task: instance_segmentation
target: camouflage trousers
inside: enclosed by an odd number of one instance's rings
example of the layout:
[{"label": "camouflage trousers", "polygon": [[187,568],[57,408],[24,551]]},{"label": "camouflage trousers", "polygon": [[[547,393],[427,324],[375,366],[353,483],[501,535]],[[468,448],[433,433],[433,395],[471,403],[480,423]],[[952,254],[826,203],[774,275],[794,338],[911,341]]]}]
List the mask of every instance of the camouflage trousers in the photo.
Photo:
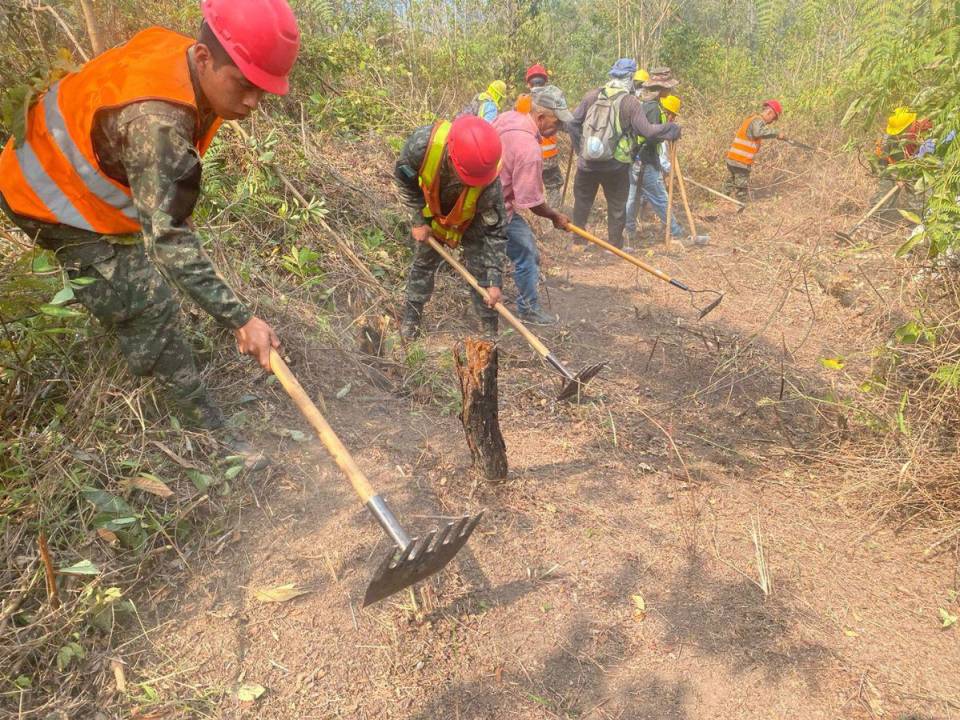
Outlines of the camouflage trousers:
[{"label": "camouflage trousers", "polygon": [[727,164],[728,176],[724,184],[724,192],[729,195],[743,202],[749,201],[749,181],[751,170],[734,166]]},{"label": "camouflage trousers", "polygon": [[90,232],[35,221],[13,213],[0,195],[0,208],[26,233],[35,239],[38,245],[55,253],[59,263],[71,278],[92,277],[96,282],[74,289],[75,296],[104,327],[114,332],[131,373],[138,376],[153,376],[159,379],[176,404],[186,405],[207,394],[198,371],[192,350],[179,328],[179,305],[169,285],[146,255],[143,243],[117,244]]},{"label": "camouflage trousers", "polygon": [[[408,275],[406,289],[406,298],[408,302],[423,306],[428,302],[434,290],[436,273],[443,261],[439,254],[427,244],[416,243],[413,259]],[[482,246],[480,242],[466,242],[461,245],[463,263],[469,272],[479,279],[485,276],[485,269],[482,263]],[[496,311],[487,307],[478,293],[471,291],[475,311],[481,319],[490,319],[498,317]]]},{"label": "camouflage trousers", "polygon": [[559,155],[543,160],[543,165],[542,180],[544,185],[547,202],[552,208],[559,209],[561,201],[562,188],[564,183],[564,176],[559,165]]}]

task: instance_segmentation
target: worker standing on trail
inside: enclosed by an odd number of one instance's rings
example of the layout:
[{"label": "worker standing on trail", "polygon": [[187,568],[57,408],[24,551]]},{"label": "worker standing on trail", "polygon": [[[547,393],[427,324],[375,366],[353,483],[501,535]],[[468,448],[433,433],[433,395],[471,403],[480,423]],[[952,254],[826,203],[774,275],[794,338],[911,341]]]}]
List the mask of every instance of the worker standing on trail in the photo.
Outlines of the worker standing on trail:
[{"label": "worker standing on trail", "polygon": [[496,335],[498,327],[498,315],[492,308],[501,297],[502,269],[505,263],[506,217],[501,186],[497,177],[502,151],[500,139],[493,127],[476,116],[464,115],[451,122],[443,121],[419,128],[410,135],[401,151],[395,167],[395,179],[404,200],[412,212],[412,236],[417,243],[407,281],[405,310],[400,335],[409,340],[420,337],[423,310],[433,291],[436,273],[442,258],[426,241],[430,236],[452,248],[462,246],[465,265],[487,291],[491,302],[485,304],[478,293],[472,295],[485,334]]},{"label": "worker standing on trail", "polygon": [[[899,107],[888,117],[884,136],[878,141],[875,152],[878,187],[870,202],[871,207],[877,204],[896,186],[897,181],[895,165],[922,156],[923,135],[933,129],[930,119],[917,119],[917,114],[908,107]],[[878,216],[890,220],[896,220],[900,217],[896,209],[901,191],[896,191],[886,200],[877,213]]]},{"label": "worker standing on trail", "polygon": [[506,93],[506,84],[501,80],[493,80],[485,91],[476,95],[471,102],[460,114],[465,115],[474,115],[480,117],[488,122],[492,122],[499,113],[501,104]]},{"label": "worker standing on trail", "polygon": [[534,235],[528,223],[518,211],[527,208],[536,215],[549,219],[557,229],[565,229],[570,219],[551,207],[546,200],[542,181],[543,163],[540,138],[555,136],[561,124],[572,119],[562,92],[555,85],[533,88],[531,95],[531,107],[529,113],[510,111],[499,116],[492,125],[499,134],[504,151],[500,176],[508,219],[506,253],[514,266],[514,277],[519,295],[517,302],[520,318],[529,324],[548,325],[557,322],[556,316],[545,312],[540,304],[537,287],[539,279],[539,256]]},{"label": "worker standing on trail", "polygon": [[787,140],[786,135],[771,128],[772,124],[778,120],[782,113],[782,107],[779,101],[772,99],[765,102],[760,113],[751,115],[745,119],[737,131],[725,158],[729,175],[725,183],[725,191],[746,203],[749,198],[749,179],[756,155],[759,151],[763,140],[770,139]]},{"label": "worker standing on trail", "polygon": [[623,57],[615,63],[609,73],[610,80],[607,84],[588,93],[574,112],[572,121],[569,125],[572,139],[579,155],[577,172],[574,183],[575,206],[573,224],[585,228],[598,188],[602,187],[607,204],[608,238],[611,244],[622,248],[626,203],[629,191],[629,172],[638,135],[654,140],[677,140],[680,136],[680,127],[674,123],[652,124],[647,118],[640,102],[633,94],[633,77],[637,70],[636,61]]},{"label": "worker standing on trail", "polygon": [[171,282],[184,291],[220,324],[233,330],[240,352],[255,357],[264,369],[270,370],[270,351],[280,345],[273,328],[250,311],[216,270],[192,224],[191,216],[200,193],[201,161],[223,119],[242,119],[254,111],[265,93],[285,94],[299,47],[298,25],[286,0],[202,0],[203,22],[196,40],[159,27],[143,30],[123,45],[107,51],[52,85],[30,106],[24,136],[10,139],[0,156],[0,208],[42,247],[53,252],[70,277],[94,278],[93,283],[74,288],[75,296],[101,323],[115,333],[132,374],[156,377],[184,423],[213,430],[224,424],[222,413],[209,397],[181,325],[178,301],[171,289]]},{"label": "worker standing on trail", "polygon": [[[557,143],[557,132],[547,136],[541,133],[540,143],[543,162],[542,180],[548,201],[551,205],[559,205],[564,178],[559,165],[559,149]],[[529,92],[518,96],[514,109],[519,112],[530,112],[531,104],[531,93],[534,89],[548,85],[548,72],[542,64],[533,64],[526,72],[525,78]],[[557,129],[566,131],[565,121]]]},{"label": "worker standing on trail", "polygon": [[[626,208],[626,228],[628,240],[635,235],[637,227],[637,217],[642,201],[648,201],[657,215],[665,224],[668,198],[663,176],[672,170],[663,141],[653,141],[638,136],[639,151],[631,169],[630,191],[628,196]],[[681,100],[672,94],[660,99],[648,100],[642,105],[649,121],[662,124],[674,120],[678,114],[681,106]],[[673,214],[671,218],[671,234],[675,239],[685,236],[685,230]]]}]

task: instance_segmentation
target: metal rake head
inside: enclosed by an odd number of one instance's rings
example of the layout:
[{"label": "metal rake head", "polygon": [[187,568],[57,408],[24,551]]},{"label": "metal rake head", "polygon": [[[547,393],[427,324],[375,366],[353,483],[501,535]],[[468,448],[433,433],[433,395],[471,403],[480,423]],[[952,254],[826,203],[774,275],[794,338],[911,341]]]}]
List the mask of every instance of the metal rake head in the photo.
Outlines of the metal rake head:
[{"label": "metal rake head", "polygon": [[557,397],[559,401],[570,399],[576,397],[578,401],[583,387],[593,379],[608,363],[604,361],[587,366],[571,378],[565,379],[563,387]]},{"label": "metal rake head", "polygon": [[415,538],[402,550],[393,549],[383,560],[371,580],[366,591],[363,603],[364,607],[374,603],[439,571],[452,559],[467,542],[483,515],[483,511],[471,516],[464,516],[438,530],[434,530],[421,538]]},{"label": "metal rake head", "polygon": [[[690,290],[690,298],[691,304],[698,312],[698,320],[702,319],[716,308],[722,302],[724,295],[720,291],[712,290]],[[697,295],[705,295],[716,296],[706,304],[698,301]]]}]

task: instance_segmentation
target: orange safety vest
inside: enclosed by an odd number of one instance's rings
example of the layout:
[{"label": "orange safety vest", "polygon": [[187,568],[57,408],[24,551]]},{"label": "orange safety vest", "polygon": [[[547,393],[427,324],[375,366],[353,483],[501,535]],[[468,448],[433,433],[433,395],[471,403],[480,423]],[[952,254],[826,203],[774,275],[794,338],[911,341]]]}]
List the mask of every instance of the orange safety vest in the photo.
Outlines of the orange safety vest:
[{"label": "orange safety vest", "polygon": [[[186,52],[195,40],[158,26],[141,31],[125,44],[105,52],[84,65],[79,71],[66,75],[38,98],[28,112],[25,137],[20,148],[11,137],[0,155],[0,191],[13,212],[45,222],[61,224],[106,235],[120,235],[138,232],[141,228],[129,187],[108,176],[101,167],[93,144],[92,133],[99,112],[146,100],[160,100],[188,107],[194,112],[198,130],[200,120]],[[222,121],[218,117],[204,136],[194,141],[201,155],[206,151]]]},{"label": "orange safety vest", "polygon": [[754,114],[746,118],[738,129],[727,155],[727,159],[747,165],[752,165],[756,154],[760,149],[762,142],[760,139],[753,139],[748,136],[748,130],[750,125],[759,115]]},{"label": "orange safety vest", "polygon": [[[544,159],[552,158],[557,156],[559,152],[557,145],[556,136],[551,137],[541,137],[540,141],[542,157]],[[520,94],[517,99],[514,108],[517,112],[528,113],[532,111],[532,96],[529,94]]]},{"label": "orange safety vest", "polygon": [[422,212],[424,217],[431,221],[432,234],[441,242],[453,248],[458,246],[463,234],[470,226],[476,213],[477,202],[486,186],[465,186],[453,207],[445,216],[442,212],[440,197],[440,187],[441,165],[451,124],[447,121],[441,121],[434,125],[423,161],[419,170],[419,181],[426,204]]}]

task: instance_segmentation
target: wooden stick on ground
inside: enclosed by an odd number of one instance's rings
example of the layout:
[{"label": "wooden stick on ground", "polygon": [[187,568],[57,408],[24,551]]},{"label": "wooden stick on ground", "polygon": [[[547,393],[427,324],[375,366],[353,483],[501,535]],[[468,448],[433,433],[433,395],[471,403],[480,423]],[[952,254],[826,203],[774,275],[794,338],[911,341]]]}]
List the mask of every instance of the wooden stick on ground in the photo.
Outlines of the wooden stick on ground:
[{"label": "wooden stick on ground", "polygon": [[675,147],[673,149],[672,167],[672,171],[676,173],[681,196],[689,226],[689,230],[692,237],[696,238],[698,234],[694,218],[688,200],[683,174],[679,162],[678,154]]},{"label": "wooden stick on ground", "polygon": [[48,548],[45,534],[42,530],[39,535],[39,549],[42,562],[45,571],[46,587],[50,604],[53,609],[58,609],[60,606],[60,600],[56,583],[56,575]]},{"label": "wooden stick on ground", "polygon": [[745,203],[733,198],[710,187],[700,183],[686,176],[685,180],[691,184],[716,196],[729,201],[737,205],[742,208],[745,207]]},{"label": "wooden stick on ground", "polygon": [[454,354],[463,402],[460,416],[467,442],[473,458],[474,468],[488,480],[495,481],[506,479],[508,471],[505,443],[500,428],[498,413],[498,356],[495,344],[489,341],[467,338],[465,342],[458,345]]},{"label": "wooden stick on ground", "polygon": [[665,245],[669,245],[671,238],[671,221],[672,213],[675,170],[675,162],[676,154],[674,142],[669,142],[669,152],[671,164],[671,169],[669,174],[668,187],[668,203],[665,220],[665,232],[664,241]]}]

